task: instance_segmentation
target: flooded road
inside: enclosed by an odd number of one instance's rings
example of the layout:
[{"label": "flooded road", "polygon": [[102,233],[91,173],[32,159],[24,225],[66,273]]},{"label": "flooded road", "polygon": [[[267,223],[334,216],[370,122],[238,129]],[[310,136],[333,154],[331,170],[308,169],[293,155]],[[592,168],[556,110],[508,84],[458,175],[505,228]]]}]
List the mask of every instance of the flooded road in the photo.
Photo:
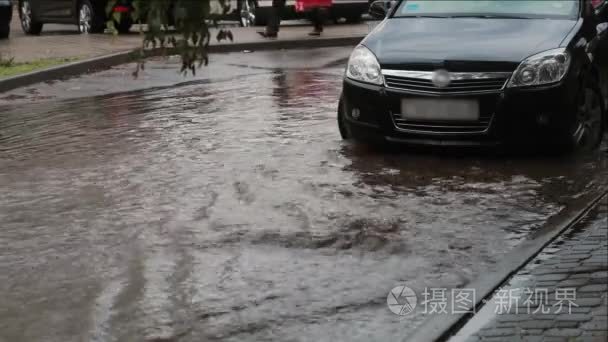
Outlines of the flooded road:
[{"label": "flooded road", "polygon": [[606,183],[608,155],[602,151],[582,157],[503,156],[381,152],[340,141],[335,118],[343,62],[350,49],[223,55],[195,78],[184,79],[175,73],[175,60],[150,62],[142,80],[129,79],[127,66],[75,79],[0,95],[0,341],[264,341],[347,341],[400,340],[420,323],[422,316],[397,317],[388,310],[385,299],[390,289],[402,283],[419,290],[425,287],[460,287],[489,269],[506,253],[576,201],[595,195]]}]

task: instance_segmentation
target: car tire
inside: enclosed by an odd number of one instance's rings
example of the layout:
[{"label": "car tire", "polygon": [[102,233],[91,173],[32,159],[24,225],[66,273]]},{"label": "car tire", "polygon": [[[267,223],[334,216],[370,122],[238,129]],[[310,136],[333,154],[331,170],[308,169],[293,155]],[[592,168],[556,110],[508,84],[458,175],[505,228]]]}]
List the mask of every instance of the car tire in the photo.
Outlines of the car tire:
[{"label": "car tire", "polygon": [[592,151],[598,148],[603,138],[606,122],[605,117],[605,106],[599,86],[596,82],[588,81],[586,85],[581,90],[577,98],[577,112],[574,119],[566,128],[562,136],[561,148],[561,152],[572,153],[582,153]]},{"label": "car tire", "polygon": [[28,35],[38,35],[42,32],[43,24],[35,19],[31,4],[29,0],[19,0],[19,16],[23,32]]},{"label": "car tire", "polygon": [[106,28],[104,17],[102,13],[98,13],[95,8],[89,0],[81,0],[78,5],[77,20],[78,30],[81,34],[98,33],[102,33]]},{"label": "car tire", "polygon": [[0,25],[0,39],[6,39],[9,37],[10,33],[10,23],[5,23],[7,24]]}]

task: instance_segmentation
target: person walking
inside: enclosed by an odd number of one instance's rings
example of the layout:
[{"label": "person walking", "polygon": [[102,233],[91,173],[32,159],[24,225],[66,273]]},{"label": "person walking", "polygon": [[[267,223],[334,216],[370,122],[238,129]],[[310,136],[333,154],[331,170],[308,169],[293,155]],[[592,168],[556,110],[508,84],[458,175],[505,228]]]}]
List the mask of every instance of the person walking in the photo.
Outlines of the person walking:
[{"label": "person walking", "polygon": [[281,15],[285,8],[286,0],[272,0],[272,7],[269,14],[267,25],[265,30],[257,33],[266,38],[277,38],[280,27],[281,19]]},{"label": "person walking", "polygon": [[312,21],[314,26],[313,31],[308,34],[314,36],[320,36],[323,31],[323,27],[324,23],[327,18],[329,11],[329,9],[332,5],[332,0],[296,0],[296,11],[299,12],[307,13]]}]

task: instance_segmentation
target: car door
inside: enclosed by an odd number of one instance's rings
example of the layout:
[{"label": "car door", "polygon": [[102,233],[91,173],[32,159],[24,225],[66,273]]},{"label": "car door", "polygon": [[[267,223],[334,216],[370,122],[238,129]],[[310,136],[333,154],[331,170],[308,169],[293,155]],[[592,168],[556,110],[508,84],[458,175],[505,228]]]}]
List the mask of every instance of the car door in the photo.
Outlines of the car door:
[{"label": "car door", "polygon": [[48,4],[47,1],[43,0],[29,0],[29,3],[31,7],[31,9],[37,20],[41,19],[46,18],[46,9]]},{"label": "car door", "polygon": [[65,22],[73,18],[74,11],[72,8],[72,4],[73,0],[37,0],[40,4],[41,12],[41,16],[46,20],[56,22]]}]

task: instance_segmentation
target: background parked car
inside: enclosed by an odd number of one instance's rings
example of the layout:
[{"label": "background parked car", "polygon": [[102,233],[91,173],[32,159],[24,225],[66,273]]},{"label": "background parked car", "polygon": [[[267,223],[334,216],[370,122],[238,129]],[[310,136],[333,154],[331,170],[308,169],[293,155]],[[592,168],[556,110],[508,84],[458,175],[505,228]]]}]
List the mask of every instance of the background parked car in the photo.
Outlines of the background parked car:
[{"label": "background parked car", "polygon": [[[77,25],[80,33],[102,33],[105,29],[109,16],[107,12],[108,0],[19,0],[19,14],[23,30],[27,34],[39,35],[45,23],[69,24]],[[229,0],[228,4],[230,8],[229,13],[224,13],[218,3],[212,7],[221,19],[227,19],[238,20],[242,26],[248,26],[255,23],[253,16],[249,16],[249,10],[256,8],[256,0]],[[114,24],[119,33],[128,33],[133,23],[130,15],[133,11],[132,0],[118,0],[111,12],[121,14],[122,19]],[[171,25],[175,14],[174,4],[178,2],[173,0],[167,14],[168,21]]]},{"label": "background parked car", "polygon": [[[78,26],[79,33],[98,33],[103,32],[106,27],[107,16],[106,12],[107,0],[19,0],[18,2],[21,25],[25,33],[36,35],[42,31],[43,25],[47,23],[68,24],[73,24]],[[130,12],[131,8],[129,0],[119,0],[113,10],[117,12]],[[130,29],[132,22],[129,20],[123,20],[115,25],[119,32],[126,32]]]},{"label": "background parked car", "polygon": [[[369,0],[333,0],[333,4],[330,10],[330,19],[335,20],[341,18],[345,18],[349,22],[357,22],[361,19],[363,14],[368,12],[369,6]],[[254,25],[266,25],[269,15],[270,8],[272,7],[272,0],[247,0],[250,7],[255,18]],[[295,10],[295,0],[287,0],[285,9],[281,19],[302,19],[302,13],[297,13]]]},{"label": "background parked car", "polygon": [[330,15],[332,19],[345,18],[347,22],[352,22],[350,23],[358,22],[362,19],[362,15],[368,12],[369,6],[369,0],[333,0],[333,5],[330,11]]},{"label": "background parked car", "polygon": [[10,24],[12,17],[12,5],[11,0],[0,0],[0,39],[5,39],[9,37],[10,31]]}]

